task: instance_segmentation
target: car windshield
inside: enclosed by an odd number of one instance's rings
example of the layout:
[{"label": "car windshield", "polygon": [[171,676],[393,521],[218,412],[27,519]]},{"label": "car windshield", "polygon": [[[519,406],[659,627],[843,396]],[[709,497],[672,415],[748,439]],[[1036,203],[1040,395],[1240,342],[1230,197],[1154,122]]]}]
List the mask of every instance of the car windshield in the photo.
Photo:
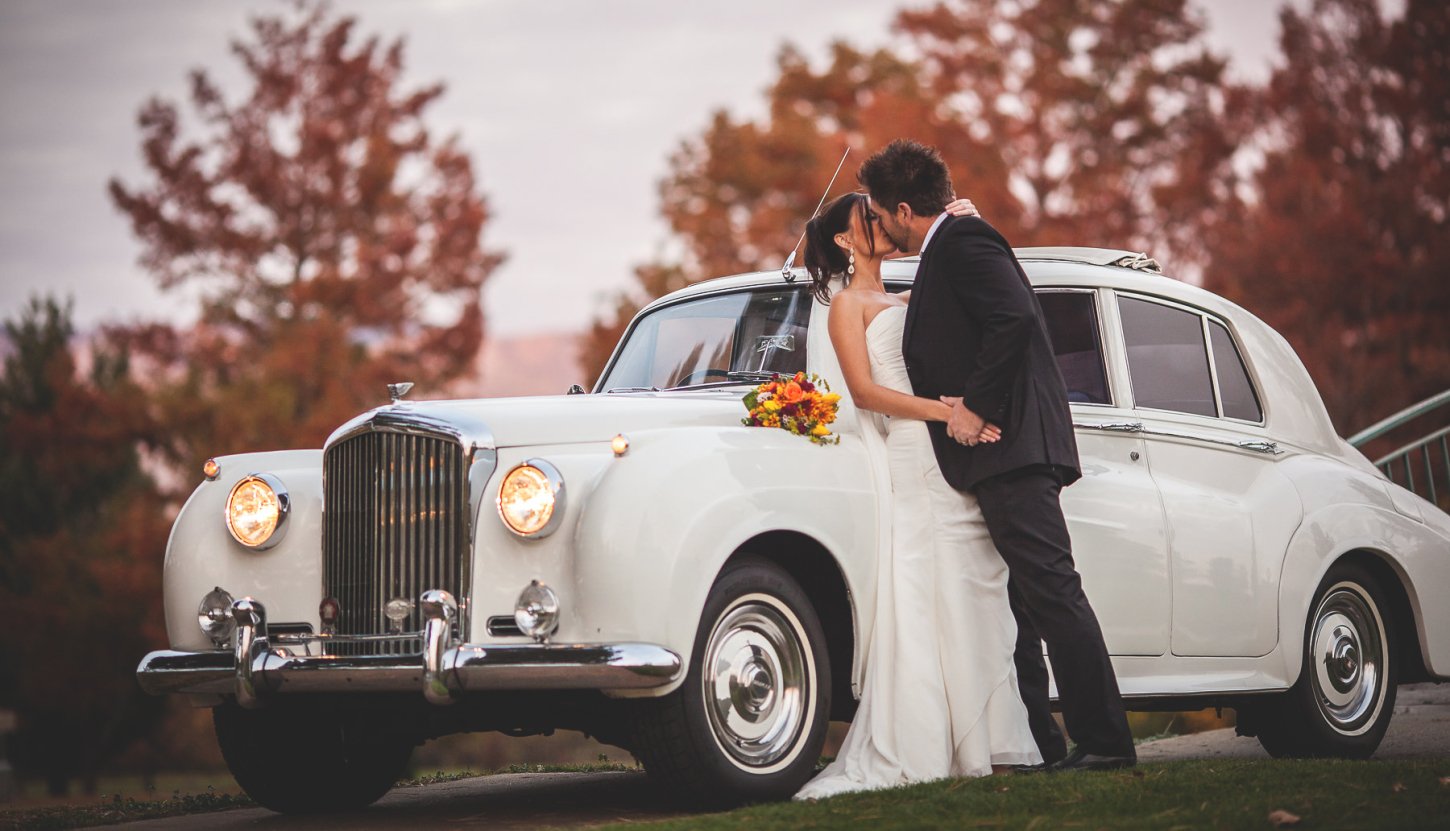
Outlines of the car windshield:
[{"label": "car windshield", "polygon": [[806,333],[811,307],[810,297],[803,287],[782,287],[777,289],[734,292],[692,299],[662,307],[641,318],[627,334],[627,340],[597,389],[602,392],[638,389],[662,389],[728,383],[754,383],[759,373],[792,374],[806,369]]}]

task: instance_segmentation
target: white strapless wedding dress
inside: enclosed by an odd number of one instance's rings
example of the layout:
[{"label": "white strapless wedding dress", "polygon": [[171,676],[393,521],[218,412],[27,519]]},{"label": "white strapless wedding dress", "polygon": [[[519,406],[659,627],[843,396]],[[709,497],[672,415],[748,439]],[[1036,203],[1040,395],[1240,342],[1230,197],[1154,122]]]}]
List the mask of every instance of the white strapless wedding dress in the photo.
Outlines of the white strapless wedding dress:
[{"label": "white strapless wedding dress", "polygon": [[[875,616],[865,666],[859,710],[836,759],[796,795],[795,799],[818,799],[845,792],[893,787],[950,777],[990,775],[992,766],[1041,763],[1020,695],[1012,657],[1017,632],[1007,595],[1008,569],[992,543],[974,496],[951,489],[939,471],[924,421],[888,418],[885,441],[892,492],[892,548],[879,565]],[[877,384],[911,395],[912,391],[901,350],[906,307],[890,307],[878,313],[866,330],[872,375]],[[874,429],[863,419],[862,429]]]}]

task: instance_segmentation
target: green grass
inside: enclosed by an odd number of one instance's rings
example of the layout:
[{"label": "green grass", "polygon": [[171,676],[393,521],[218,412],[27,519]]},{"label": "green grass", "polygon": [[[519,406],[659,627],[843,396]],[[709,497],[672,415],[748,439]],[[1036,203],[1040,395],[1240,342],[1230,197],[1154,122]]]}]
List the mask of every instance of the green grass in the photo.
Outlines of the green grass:
[{"label": "green grass", "polygon": [[0,831],[27,829],[54,831],[187,814],[197,814],[255,805],[245,796],[216,793],[188,794],[177,793],[168,798],[139,800],[129,797],[116,796],[98,799],[96,803],[88,805],[65,805],[0,812]]},{"label": "green grass", "polygon": [[[773,804],[648,824],[653,831],[722,831],[748,827],[755,831],[852,828],[891,829],[1139,829],[1270,829],[1269,812],[1282,809],[1302,817],[1298,829],[1442,829],[1450,825],[1450,759],[1378,762],[1247,760],[1158,763],[1123,772],[1022,775],[938,782],[887,791],[847,795],[816,803]],[[0,829],[66,829],[251,806],[246,797],[223,794],[178,795],[152,801],[112,797],[93,805],[63,806],[0,812]],[[511,765],[492,773],[630,771],[625,765],[606,763],[581,765]],[[464,770],[433,773],[402,781],[399,786],[416,786],[486,775]]]},{"label": "green grass", "polygon": [[651,831],[720,831],[749,828],[753,831],[862,828],[879,829],[1115,829],[1272,829],[1268,814],[1283,809],[1302,818],[1298,829],[1444,829],[1450,826],[1450,785],[1440,781],[1450,775],[1450,760],[1375,762],[1257,760],[1253,761],[1195,761],[1143,765],[1133,771],[1023,775],[947,781],[871,793],[845,795],[816,803],[773,804],[652,824]]}]

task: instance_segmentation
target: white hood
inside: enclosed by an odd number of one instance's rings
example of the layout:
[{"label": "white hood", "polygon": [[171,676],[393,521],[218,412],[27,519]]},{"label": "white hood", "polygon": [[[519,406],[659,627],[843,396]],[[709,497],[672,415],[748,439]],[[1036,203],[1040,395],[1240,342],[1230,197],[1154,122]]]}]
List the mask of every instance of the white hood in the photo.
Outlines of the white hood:
[{"label": "white hood", "polygon": [[350,421],[334,434],[334,438],[377,416],[420,417],[424,420],[465,427],[484,426],[496,447],[510,447],[609,441],[615,434],[670,427],[739,425],[746,412],[741,401],[745,386],[684,392],[626,393],[431,401],[407,401],[379,408]]}]

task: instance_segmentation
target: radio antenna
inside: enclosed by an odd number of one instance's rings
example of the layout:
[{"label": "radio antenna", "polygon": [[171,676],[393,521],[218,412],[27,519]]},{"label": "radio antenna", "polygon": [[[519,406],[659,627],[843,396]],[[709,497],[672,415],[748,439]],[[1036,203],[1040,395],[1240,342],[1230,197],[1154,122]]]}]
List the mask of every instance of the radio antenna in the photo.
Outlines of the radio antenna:
[{"label": "radio antenna", "polygon": [[[848,144],[815,210],[809,218],[813,220],[819,213],[850,152],[850,148]],[[788,283],[793,283],[796,279],[792,270],[798,251],[806,236],[805,230],[787,258],[781,270],[782,277]]]}]

